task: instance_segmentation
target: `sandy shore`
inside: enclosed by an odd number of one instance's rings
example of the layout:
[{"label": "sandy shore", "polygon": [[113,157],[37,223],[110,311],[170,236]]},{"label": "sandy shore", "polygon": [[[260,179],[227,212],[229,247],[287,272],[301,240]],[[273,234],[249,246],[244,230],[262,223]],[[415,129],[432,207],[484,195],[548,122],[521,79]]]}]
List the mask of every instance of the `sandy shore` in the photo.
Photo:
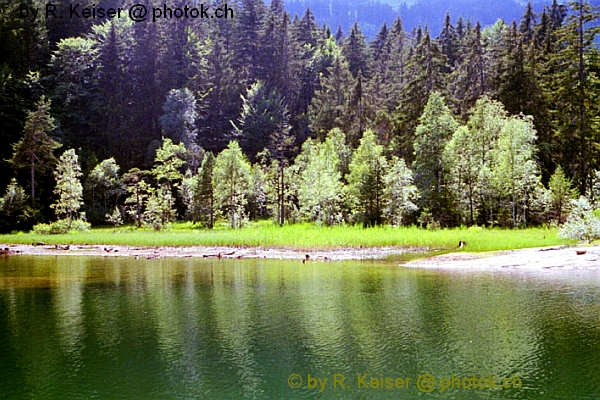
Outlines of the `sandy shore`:
[{"label": "sandy shore", "polygon": [[425,259],[411,261],[404,265],[410,267],[441,269],[495,270],[515,269],[520,270],[535,270],[550,269],[573,270],[585,269],[592,270],[600,270],[600,246],[592,246],[588,247],[548,247],[486,253],[455,253],[442,255]]},{"label": "sandy shore", "polygon": [[0,244],[0,253],[7,251],[8,255],[26,254],[31,255],[69,255],[114,257],[118,256],[146,258],[151,259],[167,257],[244,259],[251,258],[271,259],[304,260],[308,254],[310,260],[323,261],[366,260],[381,259],[391,255],[401,254],[410,250],[399,247],[369,248],[336,249],[328,250],[312,250],[308,252],[292,249],[273,248],[211,247],[198,246],[190,247],[143,247],[121,246],[89,245],[36,245],[28,245]]}]

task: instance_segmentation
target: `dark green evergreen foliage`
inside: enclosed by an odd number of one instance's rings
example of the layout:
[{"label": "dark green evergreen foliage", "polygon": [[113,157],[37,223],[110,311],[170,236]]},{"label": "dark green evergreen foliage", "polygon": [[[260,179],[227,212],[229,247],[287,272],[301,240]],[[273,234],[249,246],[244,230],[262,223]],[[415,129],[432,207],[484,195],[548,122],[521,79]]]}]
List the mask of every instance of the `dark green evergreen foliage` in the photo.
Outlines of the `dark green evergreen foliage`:
[{"label": "dark green evergreen foliage", "polygon": [[531,3],[532,2],[528,2],[525,12],[521,19],[519,27],[519,32],[524,42],[528,42],[533,39],[535,29],[536,21],[536,16],[533,10],[533,7]]},{"label": "dark green evergreen foliage", "polygon": [[564,24],[556,32],[557,40],[548,59],[548,66],[553,73],[548,83],[552,97],[551,109],[555,110],[554,121],[558,133],[557,148],[561,148],[559,163],[568,167],[567,174],[577,182],[581,193],[585,193],[593,169],[598,169],[598,145],[591,145],[600,139],[597,121],[598,115],[597,101],[600,84],[598,74],[600,70],[600,55],[594,40],[600,31],[600,27],[590,27],[590,23],[598,20],[600,11],[586,2],[580,1],[568,3],[571,11]]},{"label": "dark green evergreen foliage", "polygon": [[54,119],[50,114],[50,101],[47,101],[43,95],[37,104],[37,110],[29,112],[25,124],[23,136],[20,141],[13,145],[13,155],[11,162],[15,171],[25,168],[29,170],[31,201],[35,203],[36,197],[36,180],[51,170],[57,162],[54,151],[62,145],[48,135],[55,128]]},{"label": "dark green evergreen foliage", "polygon": [[435,91],[444,92],[447,78],[444,72],[447,64],[447,58],[442,52],[438,43],[430,37],[429,31],[427,29],[416,44],[406,66],[406,80],[396,112],[398,139],[395,151],[396,155],[408,161],[413,161],[413,146],[414,134],[418,121],[431,94]]},{"label": "dark green evergreen foliage", "polygon": [[362,33],[358,24],[356,22],[352,28],[342,47],[344,56],[348,62],[350,71],[355,78],[360,74],[367,77],[370,77],[370,56],[369,49],[366,42],[366,39]]},{"label": "dark green evergreen foliage", "polygon": [[71,37],[62,40],[56,44],[56,49],[52,55],[50,62],[50,66],[53,73],[52,78],[54,106],[63,142],[68,146],[77,146],[87,148],[94,148],[98,139],[95,135],[94,124],[97,119],[97,114],[90,112],[81,112],[81,110],[92,110],[97,103],[97,84],[96,80],[100,63],[99,57],[100,53],[95,40],[81,37]]},{"label": "dark green evergreen foliage", "polygon": [[274,90],[268,90],[263,81],[258,81],[251,86],[243,98],[242,112],[238,122],[235,126],[234,137],[239,139],[241,146],[245,153],[249,155],[250,160],[254,162],[257,160],[257,154],[270,145],[271,137],[285,125],[286,125],[289,118],[286,108],[280,95]]},{"label": "dark green evergreen foliage", "polygon": [[457,106],[457,111],[461,116],[465,117],[468,111],[480,97],[487,93],[489,89],[489,71],[486,67],[486,51],[482,36],[482,28],[480,24],[476,23],[475,27],[468,32],[463,41],[462,52],[460,55],[460,63],[457,67],[452,77],[455,102]]},{"label": "dark green evergreen foliage", "polygon": [[239,80],[245,85],[252,83],[253,77],[257,76],[261,68],[260,59],[261,50],[259,46],[261,37],[263,34],[265,18],[267,11],[265,4],[262,0],[241,0],[237,18],[236,34],[237,38],[234,50],[238,69],[236,73]]},{"label": "dark green evergreen foliage", "polygon": [[342,55],[338,55],[334,60],[332,64],[327,70],[327,76],[322,77],[320,84],[320,89],[316,92],[309,109],[310,123],[311,130],[318,138],[323,139],[330,130],[337,127],[344,129],[348,127],[348,107],[351,94],[348,89],[354,86],[354,80],[350,72],[348,64]]},{"label": "dark green evergreen foliage", "polygon": [[387,162],[383,154],[383,147],[377,143],[373,132],[368,130],[360,140],[360,144],[353,155],[349,167],[349,173],[346,178],[348,182],[348,195],[351,208],[354,212],[354,217],[356,222],[362,223],[364,227],[369,227],[379,225],[383,223],[383,212],[385,205],[385,176],[387,172]]},{"label": "dark green evergreen foliage", "polygon": [[445,72],[450,73],[455,65],[458,56],[459,48],[459,36],[455,28],[451,23],[451,18],[449,13],[447,13],[445,19],[443,28],[439,35],[437,39],[440,43],[441,47],[441,50],[448,59],[448,65]]}]

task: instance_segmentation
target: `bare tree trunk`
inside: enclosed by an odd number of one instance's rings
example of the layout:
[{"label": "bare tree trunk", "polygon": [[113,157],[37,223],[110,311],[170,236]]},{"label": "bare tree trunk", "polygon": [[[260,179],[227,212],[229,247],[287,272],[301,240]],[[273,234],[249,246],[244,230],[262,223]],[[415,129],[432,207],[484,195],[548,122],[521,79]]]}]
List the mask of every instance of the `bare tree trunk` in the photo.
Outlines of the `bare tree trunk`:
[{"label": "bare tree trunk", "polygon": [[32,206],[34,205],[35,193],[35,185],[34,181],[35,171],[35,155],[33,154],[32,153],[31,160],[30,172],[31,176],[31,196]]}]

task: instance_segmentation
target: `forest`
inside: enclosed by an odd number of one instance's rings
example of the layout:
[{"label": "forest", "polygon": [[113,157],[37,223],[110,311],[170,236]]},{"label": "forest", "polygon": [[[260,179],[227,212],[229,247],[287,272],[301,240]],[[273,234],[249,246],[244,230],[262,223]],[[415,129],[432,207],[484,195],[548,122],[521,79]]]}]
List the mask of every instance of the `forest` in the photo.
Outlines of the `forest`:
[{"label": "forest", "polygon": [[[19,2],[1,0],[0,129],[5,143],[0,149],[0,186],[7,189],[0,201],[0,229],[5,232],[35,228],[41,233],[86,228],[89,224],[130,223],[162,230],[175,220],[188,220],[210,229],[220,220],[237,229],[251,220],[270,218],[279,225],[310,221],[320,225],[418,225],[431,228],[465,225],[519,227],[563,222],[573,199],[585,194],[584,211],[595,208],[600,195],[600,80],[600,56],[597,43],[599,9],[584,1],[550,5],[537,10],[529,3],[517,21],[498,21],[489,26],[447,14],[438,33],[422,25],[406,31],[400,17],[381,27],[373,39],[368,41],[357,22],[348,32],[318,25],[309,8],[301,15],[289,16],[281,0],[241,0],[233,4],[234,19],[166,19],[136,23],[127,18],[95,19],[17,18]],[[98,1],[104,7],[128,7],[122,0]],[[43,7],[41,0],[27,0],[28,7]],[[143,0],[148,7],[163,6],[158,0]],[[55,1],[56,6],[68,8],[68,1]],[[173,8],[186,2],[173,0]]]}]

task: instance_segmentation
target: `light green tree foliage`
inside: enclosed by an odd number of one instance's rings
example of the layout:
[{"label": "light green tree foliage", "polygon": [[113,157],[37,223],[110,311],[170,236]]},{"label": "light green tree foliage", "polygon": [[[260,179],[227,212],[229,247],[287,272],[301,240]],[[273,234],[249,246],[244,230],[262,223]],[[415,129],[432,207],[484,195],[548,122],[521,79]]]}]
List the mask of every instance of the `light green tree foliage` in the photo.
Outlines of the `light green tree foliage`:
[{"label": "light green tree foliage", "polygon": [[142,219],[146,201],[150,191],[150,185],[145,181],[148,171],[144,171],[137,168],[133,168],[123,176],[123,180],[126,186],[127,193],[129,194],[125,201],[125,207],[128,215],[135,221],[138,228],[142,226],[143,219]]},{"label": "light green tree foliage", "polygon": [[185,208],[184,214],[186,221],[191,221],[193,220],[195,205],[194,198],[194,194],[196,190],[196,186],[198,182],[195,175],[193,177],[191,170],[187,170],[181,181],[181,183],[178,188],[179,197]]},{"label": "light green tree foliage", "polygon": [[108,212],[105,216],[107,222],[112,223],[115,227],[116,228],[123,224],[122,215],[120,210],[118,206],[115,206],[114,210],[113,210],[112,214],[108,214]]},{"label": "light green tree foliage", "polygon": [[232,141],[225,150],[224,150],[216,157],[212,180],[213,184],[215,201],[218,208],[227,215],[231,228],[241,228],[245,222],[245,209],[252,183],[251,174],[251,168],[250,164],[242,152],[240,146],[236,141]]},{"label": "light green tree foliage", "polygon": [[527,225],[527,212],[533,200],[535,191],[541,184],[540,171],[534,156],[536,152],[536,133],[531,116],[515,116],[506,120],[502,126],[495,151],[493,171],[495,183],[502,200],[507,201],[510,205],[510,213],[513,227],[522,224]]},{"label": "light green tree foliage", "polygon": [[591,176],[590,183],[585,194],[585,195],[589,200],[593,207],[597,208],[600,201],[600,170],[593,170]]},{"label": "light green tree foliage", "polygon": [[199,222],[206,227],[212,229],[214,225],[214,209],[215,205],[213,185],[213,173],[215,161],[215,157],[211,152],[207,152],[204,157],[198,174],[195,177],[196,182],[194,186],[194,198],[193,219],[195,222]]},{"label": "light green tree foliage", "polygon": [[419,209],[416,204],[418,200],[419,196],[417,187],[413,183],[413,173],[406,165],[405,161],[394,156],[390,162],[388,171],[384,178],[385,187],[384,194],[387,205],[384,212],[392,226],[401,226],[406,215]]},{"label": "light green tree foliage", "polygon": [[340,180],[339,161],[334,141],[331,137],[322,143],[316,143],[310,140],[304,143],[303,150],[307,156],[308,161],[305,168],[301,173],[298,197],[301,215],[307,220],[330,226],[342,220],[340,204],[343,185]]},{"label": "light green tree foliage", "polygon": [[159,185],[165,184],[170,189],[172,189],[178,185],[183,177],[181,170],[185,163],[184,159],[186,154],[186,149],[184,143],[174,144],[172,140],[168,138],[163,138],[162,146],[156,150],[156,155],[154,161],[154,166],[151,171],[151,173],[156,179]]},{"label": "light green tree foliage", "polygon": [[146,208],[143,214],[143,219],[145,224],[151,226],[155,229],[163,229],[168,227],[170,223],[176,219],[177,214],[177,210],[173,208],[175,203],[175,198],[172,190],[179,187],[183,178],[183,175],[180,170],[185,163],[186,148],[183,143],[176,145],[168,138],[164,138],[162,146],[156,150],[155,163],[151,173],[155,178],[158,183],[158,188],[153,188],[149,191],[149,195],[146,202]]},{"label": "light green tree foliage", "polygon": [[335,128],[330,130],[327,136],[327,138],[331,140],[334,148],[337,153],[338,157],[339,164],[338,168],[340,172],[342,181],[346,176],[349,172],[349,165],[351,161],[353,152],[351,146],[347,144],[346,135],[340,128]]},{"label": "light green tree foliage", "polygon": [[73,148],[64,152],[59,159],[56,169],[54,173],[56,180],[56,185],[54,192],[58,197],[56,203],[52,205],[58,218],[67,220],[70,228],[73,220],[79,218],[79,210],[83,203],[82,193],[83,189],[79,178],[82,176],[81,169],[78,162],[78,157]]},{"label": "light green tree foliage", "polygon": [[349,173],[347,177],[348,184],[347,188],[349,205],[353,211],[353,216],[356,220],[361,222],[366,227],[378,225],[382,224],[382,214],[385,204],[384,188],[385,186],[384,177],[387,170],[387,162],[383,154],[383,147],[376,143],[375,134],[370,130],[366,130],[359,146],[354,153],[349,168]]},{"label": "light green tree foliage", "polygon": [[446,188],[446,172],[444,167],[443,158],[444,149],[456,130],[458,125],[446,104],[444,99],[440,93],[434,91],[430,97],[419,120],[415,133],[413,170],[415,175],[415,183],[421,194],[421,205],[430,209],[435,219],[439,221],[445,220],[449,222],[450,217],[448,214],[449,194]]},{"label": "light green tree foliage", "polygon": [[[471,134],[467,144],[473,153],[473,160],[478,170],[478,205],[477,209],[480,210],[478,222],[483,225],[487,223],[493,223],[494,219],[494,208],[496,204],[497,195],[492,177],[492,167],[494,163],[494,149],[497,143],[504,121],[508,118],[508,114],[501,103],[490,99],[485,96],[476,102],[476,104],[470,115],[468,123],[468,127]],[[489,209],[489,215],[486,213]]]},{"label": "light green tree foliage", "polygon": [[15,178],[12,178],[6,189],[5,195],[0,198],[0,233],[8,233],[15,229],[22,229],[27,222],[33,217],[33,213],[31,209],[27,204],[28,198],[23,188],[19,186]]},{"label": "light green tree foliage", "polygon": [[571,204],[571,200],[575,200],[578,196],[578,192],[576,188],[573,188],[571,179],[567,178],[559,164],[550,179],[548,186],[550,194],[552,210],[556,212],[559,225],[563,223],[563,215],[568,212]]},{"label": "light green tree foliage", "polygon": [[593,208],[588,199],[582,196],[579,199],[571,200],[571,211],[567,219],[567,221],[562,227],[559,233],[559,236],[569,239],[592,242],[594,240],[600,237],[600,220],[594,215]]},{"label": "light green tree foliage", "polygon": [[119,175],[120,168],[113,157],[104,160],[93,168],[89,175],[92,191],[99,190],[103,197],[103,212],[107,212],[110,208],[108,202],[111,197],[114,201],[112,205],[117,203],[119,196],[124,193],[123,183]]},{"label": "light green tree foliage", "polygon": [[476,161],[477,155],[477,150],[474,144],[472,132],[467,126],[460,126],[455,132],[444,150],[444,162],[447,167],[449,175],[448,184],[456,200],[457,209],[463,220],[467,220],[471,226],[475,223],[477,216],[477,199],[479,195],[480,182],[479,177],[481,170],[481,165]]},{"label": "light green tree foliage", "polygon": [[35,177],[36,173],[41,174],[51,169],[55,164],[57,160],[53,152],[62,145],[53,139],[47,134],[55,128],[54,119],[50,114],[50,100],[46,101],[44,96],[38,101],[36,110],[28,112],[26,120],[22,139],[13,145],[13,157],[11,161],[15,170],[17,170],[28,166],[30,170],[31,202],[35,201]]},{"label": "light green tree foliage", "polygon": [[249,194],[248,201],[249,205],[248,207],[250,219],[254,220],[259,218],[266,214],[267,207],[267,195],[266,188],[267,190],[265,171],[259,163],[252,165],[252,187]]},{"label": "light green tree foliage", "polygon": [[289,214],[289,210],[286,210],[290,196],[287,191],[290,185],[287,172],[289,164],[287,156],[293,146],[294,138],[291,134],[291,127],[289,123],[289,114],[284,107],[283,114],[274,131],[272,131],[269,137],[269,145],[266,153],[271,159],[278,161],[270,165],[277,165],[276,188],[276,198],[277,204],[275,207],[277,210],[277,224],[282,225],[285,223],[287,214]]},{"label": "light green tree foliage", "polygon": [[[272,159],[263,169],[267,210],[277,224],[282,225],[282,221],[290,223],[296,222],[299,217],[299,211],[296,206],[295,202],[299,188],[299,170],[304,168],[298,165],[294,165],[292,169],[286,167],[287,160],[283,160],[284,165],[279,159]],[[288,171],[285,175],[281,172]]]},{"label": "light green tree foliage", "polygon": [[158,230],[169,228],[171,222],[175,220],[177,215],[177,210],[173,208],[174,202],[173,192],[170,189],[167,184],[162,184],[157,188],[150,188],[148,197],[146,201],[145,208],[142,218],[144,224]]},{"label": "light green tree foliage", "polygon": [[497,195],[492,177],[492,171],[494,152],[503,125],[508,116],[502,104],[485,97],[479,99],[471,111],[467,126],[460,126],[453,134],[444,151],[444,161],[448,174],[448,183],[457,205],[457,209],[463,220],[469,224],[485,224],[491,222],[493,218]]}]

